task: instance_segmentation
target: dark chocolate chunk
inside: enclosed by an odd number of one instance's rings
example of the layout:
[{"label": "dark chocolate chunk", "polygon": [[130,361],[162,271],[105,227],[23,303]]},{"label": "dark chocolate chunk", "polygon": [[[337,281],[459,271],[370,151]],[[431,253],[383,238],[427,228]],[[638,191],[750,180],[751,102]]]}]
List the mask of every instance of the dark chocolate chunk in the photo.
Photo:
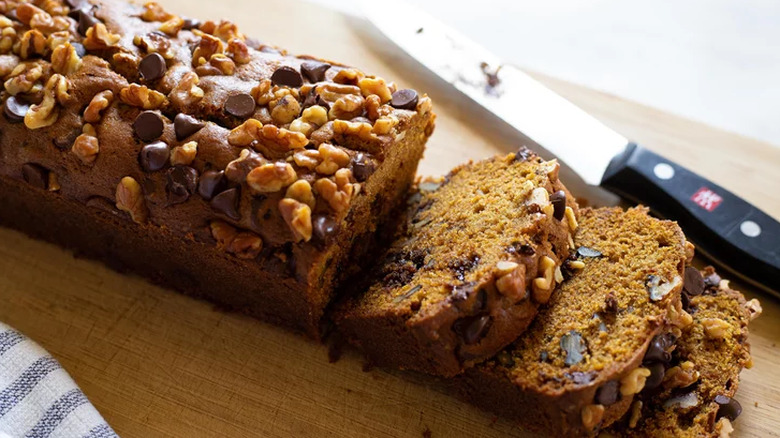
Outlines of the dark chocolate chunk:
[{"label": "dark chocolate chunk", "polygon": [[645,362],[658,362],[669,363],[671,359],[671,354],[669,351],[675,342],[675,337],[671,334],[667,333],[657,335],[652,339],[643,360]]},{"label": "dark chocolate chunk", "polygon": [[373,161],[368,158],[363,152],[357,154],[352,163],[352,169],[353,175],[358,182],[364,182],[375,170],[375,165]]},{"label": "dark chocolate chunk", "polygon": [[609,292],[605,299],[605,304],[604,308],[605,312],[612,314],[617,313],[619,306],[618,302],[613,292]]},{"label": "dark chocolate chunk", "polygon": [[598,258],[603,256],[603,254],[599,251],[598,250],[583,246],[580,246],[576,251],[577,256],[580,257]]},{"label": "dark chocolate chunk", "polygon": [[496,355],[496,359],[501,366],[509,368],[513,367],[516,363],[509,352],[504,350],[500,352]]},{"label": "dark chocolate chunk", "polygon": [[170,152],[168,145],[163,142],[156,142],[144,146],[141,151],[140,156],[140,162],[143,169],[149,172],[160,170],[165,166],[169,158]]},{"label": "dark chocolate chunk", "polygon": [[82,36],[86,36],[87,30],[91,27],[100,22],[93,14],[91,5],[84,4],[81,8],[72,10],[69,14],[69,16],[77,20],[78,24],[77,29]]},{"label": "dark chocolate chunk", "polygon": [[741,404],[737,401],[727,396],[723,395],[717,395],[714,399],[715,403],[719,405],[718,411],[716,415],[718,419],[725,417],[731,421],[735,421],[737,417],[741,414],[742,410]]},{"label": "dark chocolate chunk", "polygon": [[532,151],[525,146],[522,146],[516,153],[515,157],[515,161],[524,162],[529,160],[534,154]]},{"label": "dark chocolate chunk", "polygon": [[722,279],[718,274],[713,272],[713,273],[704,278],[704,283],[707,288],[718,288],[720,283]]},{"label": "dark chocolate chunk", "polygon": [[196,169],[188,166],[175,166],[167,171],[167,183],[168,199],[171,204],[176,204],[185,202],[196,189],[198,184],[198,173]]},{"label": "dark chocolate chunk", "polygon": [[220,193],[226,188],[227,182],[224,176],[224,171],[208,170],[201,175],[198,189],[200,196],[206,200],[211,200],[215,195]]},{"label": "dark chocolate chunk", "polygon": [[272,83],[275,85],[291,87],[300,87],[303,83],[303,79],[300,73],[293,68],[288,66],[282,66],[277,68],[271,76]]},{"label": "dark chocolate chunk", "polygon": [[237,94],[229,97],[225,103],[224,108],[227,113],[233,116],[244,119],[247,118],[253,114],[255,109],[256,103],[251,95],[247,94]]},{"label": "dark chocolate chunk", "polygon": [[312,223],[313,229],[313,234],[315,238],[322,242],[326,242],[338,231],[338,223],[330,217],[325,215],[316,215]]},{"label": "dark chocolate chunk", "polygon": [[647,378],[643,390],[651,390],[657,388],[662,382],[664,378],[666,369],[665,364],[661,362],[655,362],[643,365],[648,369],[649,369],[651,374]]},{"label": "dark chocolate chunk", "polygon": [[174,122],[174,128],[177,140],[181,141],[201,130],[205,125],[204,123],[191,116],[181,113],[176,115]]},{"label": "dark chocolate chunk", "polygon": [[618,401],[619,395],[619,381],[613,380],[605,383],[596,391],[595,400],[596,403],[606,406],[609,406],[613,404]]},{"label": "dark chocolate chunk", "polygon": [[139,71],[142,78],[146,81],[153,81],[163,77],[167,69],[165,59],[158,53],[150,53],[142,59],[139,65]]},{"label": "dark chocolate chunk", "polygon": [[226,190],[213,197],[211,201],[211,206],[229,218],[236,220],[240,219],[240,215],[238,210],[240,197],[239,188],[233,188]]},{"label": "dark chocolate chunk", "polygon": [[200,20],[193,18],[183,18],[183,25],[182,29],[185,30],[191,30],[199,27],[201,23]]},{"label": "dark chocolate chunk", "polygon": [[583,356],[587,349],[581,334],[576,331],[572,330],[561,337],[560,344],[561,348],[565,353],[566,356],[563,362],[568,366],[572,366],[582,361],[584,357]]},{"label": "dark chocolate chunk", "polygon": [[485,336],[490,326],[491,318],[489,315],[477,315],[458,319],[454,322],[452,328],[455,333],[458,334],[465,344],[470,345],[476,344],[478,342]]},{"label": "dark chocolate chunk", "polygon": [[412,110],[416,109],[418,101],[418,95],[416,91],[412,89],[404,89],[396,91],[392,94],[390,104],[392,107],[400,109]]},{"label": "dark chocolate chunk", "polygon": [[32,186],[42,189],[46,189],[48,185],[48,179],[49,171],[40,165],[31,163],[27,163],[22,166],[22,174],[25,181]]},{"label": "dark chocolate chunk", "polygon": [[550,201],[554,208],[553,216],[556,220],[561,221],[564,216],[566,204],[566,195],[564,191],[560,190],[550,195]]},{"label": "dark chocolate chunk", "polygon": [[87,51],[83,44],[76,42],[71,42],[70,44],[74,47],[76,54],[81,58],[82,58],[87,55]]},{"label": "dark chocolate chunk", "polygon": [[6,100],[4,104],[4,113],[7,119],[12,123],[20,123],[24,121],[24,118],[28,111],[31,106],[23,102],[14,96],[9,96]]},{"label": "dark chocolate chunk", "polygon": [[705,288],[705,283],[703,278],[698,269],[689,266],[685,268],[684,277],[683,290],[691,296],[697,296],[702,294]]},{"label": "dark chocolate chunk", "polygon": [[133,127],[136,135],[144,142],[150,142],[158,139],[163,133],[164,127],[164,123],[161,117],[156,113],[152,111],[144,111],[137,116],[133,124]]},{"label": "dark chocolate chunk", "polygon": [[313,83],[319,82],[323,81],[325,77],[325,73],[331,66],[330,64],[324,63],[317,61],[304,61],[301,65],[301,72],[306,79]]}]

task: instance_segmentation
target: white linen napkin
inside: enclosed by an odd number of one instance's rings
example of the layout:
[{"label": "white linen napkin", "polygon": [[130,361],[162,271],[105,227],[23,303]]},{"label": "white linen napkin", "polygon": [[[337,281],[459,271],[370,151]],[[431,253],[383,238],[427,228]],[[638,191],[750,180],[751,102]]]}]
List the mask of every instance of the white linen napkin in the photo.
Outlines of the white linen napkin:
[{"label": "white linen napkin", "polygon": [[87,438],[106,438],[118,436],[106,422],[59,363],[33,341],[6,325],[0,323],[0,438],[44,438],[48,437]]}]

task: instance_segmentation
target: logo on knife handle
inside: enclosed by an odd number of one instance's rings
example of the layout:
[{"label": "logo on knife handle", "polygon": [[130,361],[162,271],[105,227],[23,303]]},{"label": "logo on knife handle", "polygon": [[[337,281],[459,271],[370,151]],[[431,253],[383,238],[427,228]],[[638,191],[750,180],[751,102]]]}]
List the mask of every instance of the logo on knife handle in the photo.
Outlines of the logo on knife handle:
[{"label": "logo on knife handle", "polygon": [[709,212],[713,211],[723,202],[723,198],[715,192],[710,189],[706,187],[701,187],[690,199],[698,205]]}]

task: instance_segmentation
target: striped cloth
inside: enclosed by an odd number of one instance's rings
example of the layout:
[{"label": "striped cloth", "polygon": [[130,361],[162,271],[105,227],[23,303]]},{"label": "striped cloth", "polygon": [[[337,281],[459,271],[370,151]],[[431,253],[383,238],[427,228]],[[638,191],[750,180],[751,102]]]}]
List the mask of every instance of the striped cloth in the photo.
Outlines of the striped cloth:
[{"label": "striped cloth", "polygon": [[105,438],[117,436],[58,362],[38,345],[18,332],[0,322],[0,438],[28,437],[33,438],[56,437],[81,438]]}]

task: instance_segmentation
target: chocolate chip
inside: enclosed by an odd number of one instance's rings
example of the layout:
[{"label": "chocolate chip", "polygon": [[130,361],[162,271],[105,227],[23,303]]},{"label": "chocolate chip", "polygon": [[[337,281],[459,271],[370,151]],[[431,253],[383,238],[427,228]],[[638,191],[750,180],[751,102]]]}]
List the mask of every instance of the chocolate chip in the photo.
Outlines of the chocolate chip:
[{"label": "chocolate chip", "polygon": [[244,119],[247,118],[253,114],[255,109],[256,103],[250,94],[237,94],[229,97],[225,103],[224,108],[227,113],[236,117]]},{"label": "chocolate chip", "polygon": [[277,68],[271,76],[272,83],[275,85],[293,87],[299,87],[303,84],[303,80],[301,74],[293,68],[288,66],[282,66]]},{"label": "chocolate chip", "polygon": [[595,398],[596,403],[606,406],[609,406],[613,404],[618,401],[619,391],[619,381],[615,380],[607,382],[597,389],[596,393]]},{"label": "chocolate chip", "polygon": [[240,197],[239,188],[231,188],[220,193],[211,200],[211,206],[229,218],[236,220],[240,219],[240,215],[238,210]]},{"label": "chocolate chip", "polygon": [[705,287],[705,283],[703,278],[701,274],[698,269],[689,266],[685,268],[684,277],[683,290],[691,296],[697,296],[702,294]]},{"label": "chocolate chip", "polygon": [[80,57],[78,58],[82,58],[87,55],[87,51],[83,44],[76,42],[71,42],[70,44],[74,47],[76,54]]},{"label": "chocolate chip", "polygon": [[206,170],[200,178],[199,189],[199,195],[206,200],[210,200],[217,194],[223,191],[226,187],[227,182],[224,176],[224,171]]},{"label": "chocolate chip", "polygon": [[167,183],[168,199],[171,204],[178,204],[186,201],[195,190],[198,184],[198,173],[196,169],[188,166],[175,166],[167,171]]},{"label": "chocolate chip", "polygon": [[325,72],[332,66],[329,64],[316,61],[304,61],[301,65],[301,72],[310,82],[314,83],[323,81],[325,77]]},{"label": "chocolate chip", "polygon": [[363,153],[358,153],[354,159],[352,163],[352,169],[353,175],[358,182],[364,182],[375,170],[375,164]]},{"label": "chocolate chip", "polygon": [[563,362],[568,366],[572,366],[582,361],[584,357],[583,355],[587,349],[581,334],[576,331],[572,330],[561,337],[560,344],[561,349],[567,354]]},{"label": "chocolate chip", "polygon": [[19,123],[23,122],[25,116],[29,110],[30,106],[20,100],[14,96],[9,96],[6,100],[4,104],[4,113],[7,119],[12,123]]},{"label": "chocolate chip", "polygon": [[141,151],[140,156],[140,162],[143,169],[149,172],[160,170],[165,166],[169,158],[170,152],[168,145],[163,142],[156,142],[144,146]]},{"label": "chocolate chip", "polygon": [[67,150],[74,144],[75,140],[81,133],[81,129],[74,129],[74,130],[56,137],[53,140],[54,145],[59,149],[63,150]]},{"label": "chocolate chip", "polygon": [[317,93],[315,88],[312,88],[306,95],[304,99],[303,106],[304,109],[312,106],[317,105],[321,106],[327,110],[329,110],[331,105],[327,102]]},{"label": "chocolate chip", "polygon": [[27,163],[22,166],[22,174],[25,181],[34,187],[42,189],[46,189],[48,185],[48,179],[49,171],[40,165],[31,163]]},{"label": "chocolate chip", "polygon": [[139,65],[139,71],[142,78],[146,81],[153,81],[163,77],[167,69],[165,59],[158,53],[151,53],[143,58]]},{"label": "chocolate chip", "polygon": [[470,345],[476,344],[478,342],[485,336],[491,321],[491,317],[488,315],[478,315],[461,318],[454,322],[452,326],[453,331],[458,334],[465,344]]},{"label": "chocolate chip", "polygon": [[742,410],[741,404],[735,400],[727,396],[723,395],[717,395],[714,399],[715,403],[719,405],[718,411],[716,417],[719,419],[723,417],[727,418],[731,421],[735,421],[737,417],[741,414]]},{"label": "chocolate chip", "polygon": [[658,362],[669,363],[671,359],[671,354],[669,351],[675,342],[675,337],[671,334],[659,334],[652,339],[643,360],[645,362]]},{"label": "chocolate chip", "polygon": [[594,258],[602,257],[604,255],[599,251],[588,247],[582,246],[576,250],[577,257],[581,257]]},{"label": "chocolate chip", "polygon": [[191,30],[199,27],[201,23],[200,20],[193,18],[183,18],[183,25],[182,29],[187,30]]},{"label": "chocolate chip", "polygon": [[713,272],[713,273],[709,275],[704,278],[704,283],[706,287],[711,288],[718,288],[722,279],[718,274]]},{"label": "chocolate chip", "polygon": [[415,110],[418,102],[418,95],[416,91],[411,89],[403,89],[397,91],[392,94],[390,104],[392,106],[399,109]]},{"label": "chocolate chip", "polygon": [[316,215],[312,224],[314,237],[320,241],[325,242],[329,240],[338,230],[338,223],[330,217],[325,215]]},{"label": "chocolate chip", "polygon": [[180,113],[175,116],[174,123],[174,128],[177,140],[181,141],[201,130],[206,125],[193,117],[185,114]]},{"label": "chocolate chip", "polygon": [[644,390],[651,390],[657,388],[662,382],[664,378],[666,369],[664,363],[660,362],[652,362],[654,363],[644,365],[648,370],[649,368],[651,374],[648,376],[645,383]]},{"label": "chocolate chip", "polygon": [[529,159],[535,155],[532,151],[525,146],[523,146],[516,152],[514,161],[524,162],[529,160]]},{"label": "chocolate chip", "polygon": [[93,10],[92,6],[85,4],[77,9],[72,9],[68,15],[73,18],[78,22],[77,30],[82,36],[86,36],[87,30],[91,27],[100,22],[93,14],[92,10]]},{"label": "chocolate chip", "polygon": [[161,117],[153,111],[144,111],[137,116],[133,124],[133,127],[136,134],[143,142],[150,142],[156,140],[163,134],[164,127],[164,123]]},{"label": "chocolate chip", "polygon": [[512,368],[515,364],[515,362],[511,355],[508,351],[501,351],[496,355],[496,359],[500,365],[507,368]]},{"label": "chocolate chip", "polygon": [[550,195],[550,201],[554,208],[553,216],[556,220],[561,221],[564,216],[566,204],[566,195],[564,191],[560,190]]}]

